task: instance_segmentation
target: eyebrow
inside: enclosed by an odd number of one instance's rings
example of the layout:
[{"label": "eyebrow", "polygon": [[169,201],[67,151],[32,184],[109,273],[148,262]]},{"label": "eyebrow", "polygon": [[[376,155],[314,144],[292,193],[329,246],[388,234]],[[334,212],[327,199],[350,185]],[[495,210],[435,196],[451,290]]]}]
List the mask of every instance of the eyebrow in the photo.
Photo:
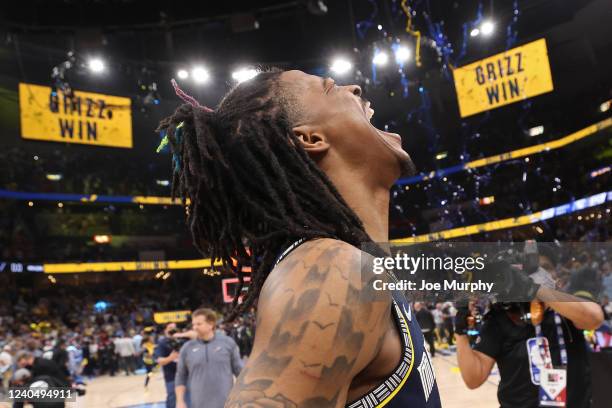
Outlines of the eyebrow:
[{"label": "eyebrow", "polygon": [[327,78],[321,77],[319,78],[321,78],[321,83],[324,91],[326,94],[326,82]]}]

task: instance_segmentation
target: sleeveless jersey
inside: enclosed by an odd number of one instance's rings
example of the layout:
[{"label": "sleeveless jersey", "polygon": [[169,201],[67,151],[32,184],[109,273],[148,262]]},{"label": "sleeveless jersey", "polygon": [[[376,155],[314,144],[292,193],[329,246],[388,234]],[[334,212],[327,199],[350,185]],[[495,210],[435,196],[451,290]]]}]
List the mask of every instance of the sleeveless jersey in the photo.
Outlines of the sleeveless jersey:
[{"label": "sleeveless jersey", "polygon": [[[346,408],[377,408],[381,407],[396,408],[441,408],[440,398],[430,355],[425,346],[425,341],[421,330],[411,309],[410,303],[402,292],[395,290],[392,294],[392,317],[398,329],[402,345],[402,358],[396,368],[386,380],[369,392],[358,399],[347,403]],[[286,257],[289,253],[303,243],[305,239],[300,239],[287,248],[277,259],[276,264]]]}]

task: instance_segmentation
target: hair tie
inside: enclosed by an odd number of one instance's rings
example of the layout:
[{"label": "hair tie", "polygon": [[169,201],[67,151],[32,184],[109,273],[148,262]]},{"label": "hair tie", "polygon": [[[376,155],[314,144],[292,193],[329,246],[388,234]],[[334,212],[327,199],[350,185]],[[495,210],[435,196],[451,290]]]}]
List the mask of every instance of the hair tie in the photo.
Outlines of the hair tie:
[{"label": "hair tie", "polygon": [[191,105],[196,108],[203,110],[207,112],[215,112],[211,108],[204,106],[200,105],[198,101],[194,98],[183,91],[178,85],[175,79],[171,79],[171,83],[175,91],[176,95],[180,98],[185,102]]},{"label": "hair tie", "polygon": [[[185,102],[193,107],[212,114],[214,110],[208,107],[200,105],[197,100],[183,91],[178,85],[175,79],[171,79],[171,83],[177,96]],[[180,122],[175,129],[174,136],[176,140],[176,145],[180,146],[183,141],[182,131],[183,131],[184,122]],[[163,137],[159,145],[156,150],[157,154],[161,152],[168,146],[169,142],[167,130],[160,132]],[[174,152],[172,156],[173,162],[174,172],[177,173],[181,170],[181,159],[178,152]]]},{"label": "hair tie", "polygon": [[[163,137],[159,145],[156,150],[157,154],[161,152],[168,146],[169,142],[167,131],[162,131]],[[175,137],[177,145],[181,145],[183,137],[182,138],[182,133],[184,122],[180,122],[178,126],[175,129],[174,137]],[[179,172],[181,167],[181,160],[178,152],[174,152],[172,156],[173,161],[174,173]]]}]

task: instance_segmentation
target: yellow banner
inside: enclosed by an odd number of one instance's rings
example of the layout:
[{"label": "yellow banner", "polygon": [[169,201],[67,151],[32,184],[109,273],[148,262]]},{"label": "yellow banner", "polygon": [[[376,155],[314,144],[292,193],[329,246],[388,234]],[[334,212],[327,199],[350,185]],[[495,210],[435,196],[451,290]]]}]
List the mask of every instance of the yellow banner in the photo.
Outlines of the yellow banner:
[{"label": "yellow banner", "polygon": [[155,323],[159,324],[174,323],[178,323],[187,321],[192,311],[186,310],[182,310],[178,311],[160,312],[154,313],[154,319]]},{"label": "yellow banner", "polygon": [[[98,262],[76,263],[51,263],[43,264],[44,273],[54,274],[65,273],[107,272],[130,271],[156,270],[192,269],[207,268],[211,268],[211,262],[210,257],[205,259],[183,260],[150,261]],[[214,266],[222,266],[221,261],[217,260]]]},{"label": "yellow banner", "polygon": [[465,117],[536,96],[554,90],[545,39],[541,39],[453,70],[454,80],[461,117]]},{"label": "yellow banner", "polygon": [[74,97],[70,98],[60,91],[55,92],[49,87],[23,83],[19,83],[19,92],[21,128],[21,136],[25,139],[85,144],[89,145],[132,148],[132,133],[131,102],[129,98],[77,91],[74,91]]}]

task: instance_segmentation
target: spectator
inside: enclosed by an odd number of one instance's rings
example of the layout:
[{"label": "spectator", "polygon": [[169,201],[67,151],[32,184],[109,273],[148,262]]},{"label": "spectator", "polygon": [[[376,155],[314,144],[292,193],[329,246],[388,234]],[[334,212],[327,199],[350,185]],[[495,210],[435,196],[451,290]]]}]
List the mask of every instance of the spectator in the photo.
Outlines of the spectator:
[{"label": "spectator", "polygon": [[22,351],[17,356],[16,360],[18,368],[27,368],[33,377],[46,376],[52,377],[56,379],[66,386],[70,385],[69,379],[66,375],[66,372],[51,360],[44,359],[40,357],[36,357],[29,351]]},{"label": "spectator", "polygon": [[135,352],[133,343],[131,338],[123,336],[124,337],[116,337],[114,341],[115,348],[115,352],[118,357],[119,369],[125,371],[126,376],[134,373],[133,360],[136,354]]},{"label": "spectator", "polygon": [[434,318],[432,314],[427,307],[426,303],[420,302],[415,302],[414,307],[416,318],[423,333],[424,338],[428,344],[431,357],[435,357],[435,346],[434,335],[435,325]]},{"label": "spectator", "polygon": [[179,355],[178,351],[173,346],[172,336],[176,331],[176,323],[170,323],[166,325],[164,332],[164,336],[160,338],[156,346],[154,357],[156,362],[162,367],[163,375],[166,388],[166,408],[175,408],[176,404],[175,381],[177,362]]},{"label": "spectator", "polygon": [[153,369],[155,365],[154,354],[155,344],[149,336],[143,337],[142,350],[142,361],[144,365],[146,370],[145,383],[145,388],[148,386]]},{"label": "spectator", "polygon": [[[231,337],[215,331],[217,318],[216,313],[210,309],[197,309],[192,314],[192,321],[193,327],[197,334],[197,339],[191,340],[182,346],[179,357],[175,382],[177,403],[177,408],[193,407],[204,408],[223,408],[233,385],[232,375],[238,376],[242,367],[242,363],[237,345]],[[188,405],[185,397],[188,390],[190,396]]]}]

